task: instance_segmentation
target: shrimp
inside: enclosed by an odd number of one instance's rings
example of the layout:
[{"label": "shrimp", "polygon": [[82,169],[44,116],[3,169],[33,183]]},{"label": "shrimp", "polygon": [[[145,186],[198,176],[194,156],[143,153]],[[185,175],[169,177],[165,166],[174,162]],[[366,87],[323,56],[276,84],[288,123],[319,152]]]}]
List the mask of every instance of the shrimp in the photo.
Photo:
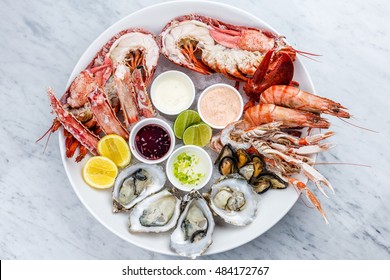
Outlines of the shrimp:
[{"label": "shrimp", "polygon": [[349,118],[350,114],[343,109],[347,109],[339,103],[333,101],[301,90],[298,88],[292,86],[276,85],[270,87],[263,92],[260,97],[260,104],[272,104],[276,105],[309,112],[318,114],[323,113],[332,115],[343,118]]},{"label": "shrimp", "polygon": [[244,116],[244,120],[249,125],[253,127],[263,124],[278,121],[282,122],[284,127],[301,127],[324,128],[329,128],[330,124],[326,119],[322,118],[315,114],[294,109],[286,108],[272,104],[261,104],[248,108],[245,112]]}]

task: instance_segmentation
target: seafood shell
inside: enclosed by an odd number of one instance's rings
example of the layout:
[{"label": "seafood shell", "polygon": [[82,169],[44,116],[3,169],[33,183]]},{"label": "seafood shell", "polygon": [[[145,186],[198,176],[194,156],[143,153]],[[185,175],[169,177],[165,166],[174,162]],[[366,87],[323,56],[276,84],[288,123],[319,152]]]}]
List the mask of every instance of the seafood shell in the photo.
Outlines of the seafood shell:
[{"label": "seafood shell", "polygon": [[246,151],[242,149],[238,149],[236,152],[237,164],[237,168],[239,169],[241,168],[250,162],[251,158],[250,157]]},{"label": "seafood shell", "polygon": [[256,216],[258,199],[256,194],[244,178],[234,173],[233,175],[225,176],[220,179],[212,186],[208,197],[210,206],[214,212],[226,222],[238,226],[243,226],[251,223]]},{"label": "seafood shell", "polygon": [[173,228],[176,224],[180,214],[180,208],[181,200],[169,191],[165,189],[155,194],[149,196],[133,207],[129,215],[129,232],[164,232]]},{"label": "seafood shell", "polygon": [[188,194],[184,199],[185,200],[190,199],[179,218],[176,229],[172,232],[170,246],[176,253],[182,256],[189,257],[193,259],[203,254],[212,243],[212,237],[215,225],[212,213],[203,197],[196,191]]},{"label": "seafood shell", "polygon": [[236,172],[236,159],[232,157],[226,156],[220,161],[219,166],[219,171],[222,175],[226,175],[231,174]]},{"label": "seafood shell", "polygon": [[[254,164],[250,163],[250,164],[244,166],[239,170],[239,174],[242,175],[248,182],[254,175],[255,170],[254,168]],[[223,173],[222,175],[224,175]]]},{"label": "seafood shell", "polygon": [[257,178],[261,173],[265,172],[265,164],[263,160],[260,156],[255,155],[253,156],[252,157],[252,163],[254,167],[254,170],[253,177]]},{"label": "seafood shell", "polygon": [[133,165],[122,170],[116,179],[112,193],[113,203],[113,212],[119,212],[128,210],[148,196],[162,189],[166,181],[165,174],[161,166],[151,165],[141,163]]},{"label": "seafood shell", "polygon": [[219,164],[221,160],[225,158],[226,157],[234,157],[234,152],[233,147],[229,144],[225,144],[222,149],[215,162],[215,164]]},{"label": "seafood shell", "polygon": [[287,188],[288,184],[289,183],[285,181],[278,176],[270,172],[265,172],[267,173],[262,174],[258,177],[251,180],[251,184],[255,192],[260,193],[258,194],[263,193],[270,189],[270,188],[275,189],[283,189]]}]

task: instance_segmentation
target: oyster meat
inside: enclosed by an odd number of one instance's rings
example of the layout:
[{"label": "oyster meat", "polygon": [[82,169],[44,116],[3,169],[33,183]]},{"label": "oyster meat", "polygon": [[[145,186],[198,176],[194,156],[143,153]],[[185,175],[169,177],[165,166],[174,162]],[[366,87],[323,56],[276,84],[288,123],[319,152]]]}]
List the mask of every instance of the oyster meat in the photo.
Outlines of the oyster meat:
[{"label": "oyster meat", "polygon": [[133,165],[122,170],[116,179],[114,186],[112,195],[113,199],[113,211],[116,212],[125,211],[131,209],[136,204],[151,194],[155,193],[162,189],[166,181],[166,178],[162,168],[156,165],[149,165],[141,163]]},{"label": "oyster meat", "polygon": [[151,195],[143,200],[135,206],[132,209],[129,216],[129,230],[132,232],[164,232],[173,228],[176,224],[180,214],[180,208],[181,200],[171,192],[165,189],[155,194]]},{"label": "oyster meat", "polygon": [[199,256],[212,244],[212,236],[215,225],[213,216],[206,202],[199,192],[195,191],[188,194],[185,200],[190,199],[186,205],[184,210],[180,216],[176,227],[171,236],[171,241],[170,245],[173,250],[180,255],[192,258]]},{"label": "oyster meat", "polygon": [[211,209],[226,222],[238,226],[243,226],[252,222],[256,216],[258,199],[256,194],[244,178],[236,174],[232,174],[234,175],[224,176],[211,187],[210,191],[207,195]]}]

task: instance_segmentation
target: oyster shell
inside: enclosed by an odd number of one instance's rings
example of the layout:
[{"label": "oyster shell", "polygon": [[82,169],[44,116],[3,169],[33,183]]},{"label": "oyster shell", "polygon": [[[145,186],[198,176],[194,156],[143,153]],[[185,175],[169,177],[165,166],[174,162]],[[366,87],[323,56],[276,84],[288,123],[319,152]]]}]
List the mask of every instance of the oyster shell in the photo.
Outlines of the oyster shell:
[{"label": "oyster shell", "polygon": [[160,166],[140,163],[133,165],[122,170],[116,179],[112,193],[113,203],[113,211],[116,212],[125,211],[131,209],[136,204],[151,194],[158,192],[164,185],[166,181],[165,174]]},{"label": "oyster shell", "polygon": [[236,174],[232,174],[234,175],[224,176],[212,186],[208,195],[209,200],[209,204],[212,210],[226,222],[238,226],[243,226],[252,222],[256,216],[257,208],[257,196],[251,187],[244,178]]},{"label": "oyster shell", "polygon": [[181,200],[169,191],[165,189],[155,194],[149,196],[132,208],[129,215],[129,231],[134,232],[164,232],[173,228],[176,224],[180,214],[180,208]]},{"label": "oyster shell", "polygon": [[173,250],[180,255],[192,258],[193,259],[202,254],[212,243],[212,235],[214,230],[215,224],[212,214],[204,198],[197,191],[189,193],[185,199],[185,200],[190,199],[179,218],[176,229],[172,232],[170,245]]}]

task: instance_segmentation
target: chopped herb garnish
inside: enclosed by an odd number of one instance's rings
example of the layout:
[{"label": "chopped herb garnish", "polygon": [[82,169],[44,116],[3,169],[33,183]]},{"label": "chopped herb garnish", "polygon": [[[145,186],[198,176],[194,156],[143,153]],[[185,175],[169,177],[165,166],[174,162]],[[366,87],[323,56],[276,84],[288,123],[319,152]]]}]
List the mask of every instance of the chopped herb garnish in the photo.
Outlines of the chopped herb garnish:
[{"label": "chopped herb garnish", "polygon": [[190,155],[185,152],[182,152],[176,159],[173,165],[174,169],[174,176],[184,185],[197,185],[199,184],[201,180],[205,175],[204,173],[195,173],[194,168],[195,170],[195,166],[199,163],[199,158],[195,155]]}]

